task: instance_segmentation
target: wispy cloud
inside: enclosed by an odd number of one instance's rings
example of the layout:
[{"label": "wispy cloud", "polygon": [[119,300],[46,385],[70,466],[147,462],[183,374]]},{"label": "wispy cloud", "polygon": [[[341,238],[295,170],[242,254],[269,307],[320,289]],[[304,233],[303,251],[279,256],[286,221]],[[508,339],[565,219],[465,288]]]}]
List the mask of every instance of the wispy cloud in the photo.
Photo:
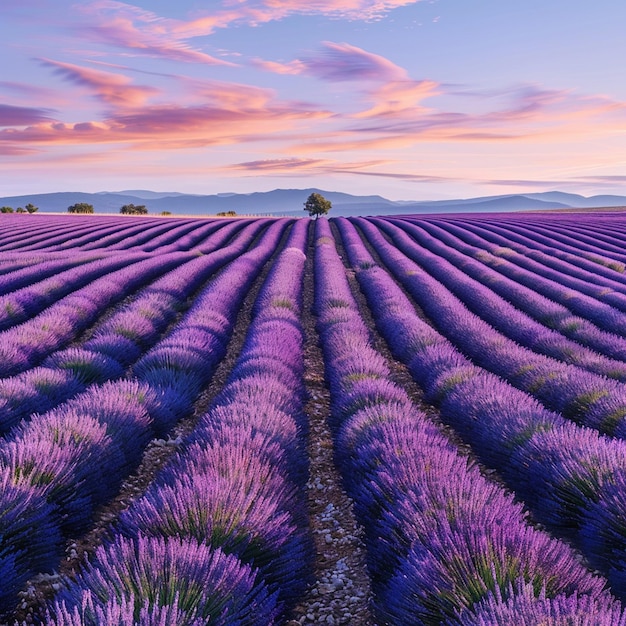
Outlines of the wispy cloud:
[{"label": "wispy cloud", "polygon": [[84,16],[84,21],[77,28],[78,34],[82,36],[86,33],[93,40],[124,50],[128,53],[169,59],[173,61],[232,66],[232,62],[218,58],[191,46],[187,40],[192,37],[210,33],[213,29],[209,26],[204,31],[192,28],[184,29],[185,22],[163,18],[153,12],[144,10],[136,6],[113,0],[99,0],[77,6],[77,10]]},{"label": "wispy cloud", "polygon": [[29,157],[35,155],[39,152],[38,150],[30,147],[13,144],[3,145],[0,141],[0,156],[5,157]]},{"label": "wispy cloud", "polygon": [[425,142],[485,142],[570,141],[576,138],[600,137],[605,134],[626,131],[626,102],[612,100],[602,96],[580,95],[570,91],[543,89],[533,85],[525,85],[505,90],[496,107],[484,112],[476,112],[457,101],[457,110],[447,110],[440,105],[427,107],[420,104],[423,99],[446,94],[443,86],[431,81],[412,81],[387,82],[362,94],[361,101],[373,101],[373,106],[345,116],[340,128],[310,137],[311,143],[300,143],[292,147],[294,151],[300,152],[309,150],[313,141],[318,152],[338,151],[398,149]]},{"label": "wispy cloud", "polygon": [[31,99],[45,100],[49,102],[54,99],[56,92],[52,89],[48,87],[13,81],[0,81],[0,90],[9,93],[17,95],[19,97],[25,97]]},{"label": "wispy cloud", "polygon": [[228,4],[240,7],[245,5],[250,12],[258,12],[261,16],[271,15],[273,19],[280,19],[288,15],[296,13],[309,15],[316,14],[338,17],[354,20],[373,19],[380,18],[394,9],[404,6],[415,4],[421,0],[254,0],[250,1],[244,0],[235,0]]},{"label": "wispy cloud", "polygon": [[306,103],[279,100],[272,90],[234,83],[180,78],[180,95],[177,102],[147,103],[146,98],[157,91],[132,85],[125,76],[50,61],[46,62],[73,82],[88,89],[108,106],[106,113],[101,119],[78,123],[62,122],[44,111],[17,107],[5,107],[4,113],[6,129],[0,132],[0,144],[16,146],[26,144],[33,146],[118,143],[137,149],[159,151],[261,141],[271,137],[277,142],[285,131],[297,133],[314,122],[332,116],[331,112]]},{"label": "wispy cloud", "polygon": [[113,73],[47,59],[40,59],[41,64],[51,68],[65,79],[76,85],[87,88],[94,97],[108,104],[118,106],[137,106],[142,104],[151,96],[157,95],[159,91],[153,87],[133,85],[131,79],[118,73]]},{"label": "wispy cloud", "polygon": [[320,55],[302,59],[303,72],[325,80],[342,82],[347,81],[391,81],[407,79],[406,71],[382,56],[369,52],[347,43],[335,43],[327,41],[323,43],[323,49]]},{"label": "wispy cloud", "polygon": [[131,4],[114,0],[96,0],[75,6],[83,16],[83,21],[77,28],[77,34],[87,34],[91,40],[112,45],[131,54],[165,58],[176,61],[217,65],[236,65],[231,62],[191,45],[190,40],[210,35],[221,29],[243,24],[253,26],[284,19],[292,15],[321,15],[354,20],[366,20],[379,18],[396,8],[417,3],[421,0],[245,0],[224,0],[217,6],[199,11],[185,19],[166,18]]},{"label": "wispy cloud", "polygon": [[347,43],[339,43],[327,41],[321,43],[320,51],[289,62],[277,62],[256,58],[251,61],[254,65],[267,71],[279,74],[302,74],[312,76],[329,82],[368,81],[382,82],[404,80],[408,78],[405,70],[384,57]]},{"label": "wispy cloud", "polygon": [[428,111],[422,104],[423,100],[440,94],[443,90],[441,85],[432,80],[407,80],[392,80],[368,91],[364,99],[373,102],[371,107],[355,114],[354,118],[414,118]]},{"label": "wispy cloud", "polygon": [[309,172],[327,168],[333,161],[323,159],[277,158],[279,159],[267,159],[244,162],[224,166],[220,169],[227,171],[242,171],[252,173],[267,172],[284,174],[292,172]]},{"label": "wispy cloud", "polygon": [[490,179],[486,180],[482,180],[481,183],[488,186],[509,187],[518,187],[526,190],[535,188],[541,190],[562,189],[567,187],[567,186],[575,184],[573,181],[565,179],[549,179],[544,180],[530,179]]},{"label": "wispy cloud", "polygon": [[265,174],[271,174],[285,176],[314,176],[355,175],[379,177],[420,183],[429,182],[447,182],[459,179],[455,178],[378,169],[387,166],[396,166],[401,165],[392,161],[382,160],[371,160],[352,162],[345,162],[329,159],[279,158],[236,163],[218,168],[224,171],[231,171],[244,172],[250,175]]},{"label": "wispy cloud", "polygon": [[362,107],[353,113],[353,118],[392,118],[399,121],[412,119],[428,110],[422,105],[422,101],[442,93],[443,87],[433,80],[412,80],[406,70],[384,57],[347,43],[338,43],[326,41],[322,43],[322,49],[316,54],[311,54],[287,63],[280,63],[255,59],[254,64],[265,70],[281,74],[304,74],[333,83],[355,82],[360,83],[354,97],[354,106]]},{"label": "wispy cloud", "polygon": [[5,104],[0,104],[0,127],[4,127],[25,126],[50,121],[54,118],[51,116],[55,113],[52,110],[44,108],[37,108],[7,105]]},{"label": "wispy cloud", "polygon": [[251,64],[263,70],[277,74],[288,75],[293,75],[302,74],[305,68],[304,62],[296,60],[285,63],[265,60],[258,58],[253,58]]},{"label": "wispy cloud", "polygon": [[583,176],[575,177],[575,181],[580,181],[592,183],[598,183],[602,184],[609,183],[626,183],[626,175],[596,175],[594,176]]}]

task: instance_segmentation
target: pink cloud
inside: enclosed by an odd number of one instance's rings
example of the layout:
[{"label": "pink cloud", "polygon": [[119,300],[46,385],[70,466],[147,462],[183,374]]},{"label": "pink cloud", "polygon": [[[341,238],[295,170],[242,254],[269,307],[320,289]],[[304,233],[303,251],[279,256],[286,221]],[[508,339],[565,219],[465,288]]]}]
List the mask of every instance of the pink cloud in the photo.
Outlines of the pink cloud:
[{"label": "pink cloud", "polygon": [[327,166],[333,162],[323,159],[277,158],[279,159],[268,159],[245,162],[225,166],[221,169],[227,170],[256,172],[266,172],[286,174],[292,172],[310,172]]},{"label": "pink cloud", "polygon": [[280,19],[291,14],[319,14],[357,20],[379,18],[396,8],[415,4],[421,0],[256,0],[248,1],[236,0],[227,4],[240,8],[245,7],[247,11],[252,12],[256,11],[260,19]]},{"label": "pink cloud", "polygon": [[323,42],[324,49],[321,56],[306,58],[302,61],[303,67],[303,72],[325,80],[338,82],[357,80],[380,81],[402,80],[407,78],[406,71],[385,58],[347,43]]},{"label": "pink cloud", "polygon": [[577,181],[578,180],[587,182],[604,183],[626,183],[626,175],[596,175],[594,176],[575,177]]},{"label": "pink cloud", "polygon": [[24,126],[48,121],[52,120],[51,116],[52,112],[50,109],[41,108],[25,107],[0,104],[0,127]]},{"label": "pink cloud", "polygon": [[286,176],[318,176],[351,175],[370,176],[401,180],[419,183],[436,183],[452,181],[459,179],[448,177],[417,174],[377,169],[383,166],[393,165],[400,166],[397,162],[382,160],[373,160],[354,162],[343,162],[327,159],[278,158],[244,162],[225,166],[219,169],[226,171],[246,172],[251,175],[260,174],[268,174]]},{"label": "pink cloud", "polygon": [[55,90],[37,85],[7,81],[0,81],[0,88],[4,91],[11,92],[23,97],[34,99],[34,98],[42,100],[44,99],[48,102],[53,99],[55,95]]},{"label": "pink cloud", "polygon": [[221,7],[196,12],[196,16],[185,19],[164,18],[153,12],[116,0],[95,0],[89,3],[77,5],[77,9],[87,18],[88,23],[80,25],[80,32],[87,32],[91,38],[132,52],[184,62],[230,65],[234,64],[206,53],[193,47],[188,43],[190,39],[207,36],[220,29],[239,24],[255,25],[283,19],[291,15],[322,15],[362,20],[379,18],[395,8],[417,3],[422,0],[282,0],[222,1]]},{"label": "pink cloud", "polygon": [[152,12],[124,3],[111,0],[100,0],[76,7],[87,17],[89,23],[80,25],[80,33],[87,32],[91,38],[139,54],[169,59],[176,61],[218,65],[235,66],[231,62],[220,59],[193,48],[185,41],[190,37],[205,33],[186,33],[182,26],[184,22],[163,18]]},{"label": "pink cloud", "polygon": [[272,73],[284,75],[294,75],[301,74],[305,68],[305,65],[302,61],[296,60],[286,63],[281,63],[272,61],[268,61],[256,58],[252,60],[252,64],[259,68]]},{"label": "pink cloud", "polygon": [[262,69],[279,74],[305,74],[332,82],[359,81],[374,81],[379,82],[408,80],[407,74],[405,70],[384,57],[367,51],[347,43],[336,43],[327,41],[322,43],[323,47],[319,54],[309,56],[286,63],[281,63],[257,59],[253,59],[253,64]]},{"label": "pink cloud", "polygon": [[365,97],[375,102],[374,106],[346,117],[340,128],[301,140],[291,148],[296,153],[308,152],[313,148],[319,152],[375,149],[379,150],[405,148],[420,142],[451,142],[570,141],[576,137],[599,136],[626,130],[626,103],[612,100],[602,96],[580,96],[567,91],[547,90],[530,85],[506,91],[504,101],[492,111],[478,113],[461,110],[440,110],[434,107],[426,108],[418,104],[422,98],[438,95],[441,86],[428,81],[404,81],[396,83],[392,81],[368,92]]},{"label": "pink cloud", "polygon": [[366,95],[367,99],[374,102],[371,108],[357,113],[354,117],[359,118],[382,117],[413,117],[427,110],[421,106],[421,101],[440,94],[442,90],[438,83],[428,80],[417,81],[408,80],[392,80],[370,91]]},{"label": "pink cloud", "polygon": [[55,61],[47,59],[41,59],[42,64],[52,68],[65,79],[77,85],[87,88],[100,100],[111,105],[121,106],[142,105],[149,97],[160,93],[156,88],[132,85],[129,78],[120,74],[87,68],[72,64]]},{"label": "pink cloud", "polygon": [[493,179],[481,181],[482,184],[492,186],[519,187],[527,190],[531,188],[547,189],[562,188],[573,183],[572,181],[562,180],[541,180],[519,179]]},{"label": "pink cloud", "polygon": [[3,145],[0,141],[0,156],[13,157],[22,157],[35,155],[38,151],[35,149],[21,146],[17,145]]},{"label": "pink cloud", "polygon": [[120,140],[127,138],[136,140],[138,147],[163,146],[163,141],[167,141],[169,147],[178,146],[183,148],[266,140],[274,134],[293,129],[294,125],[301,121],[308,123],[328,116],[326,112],[269,104],[264,107],[254,107],[248,108],[242,103],[241,108],[220,107],[208,105],[188,106],[166,105],[146,107],[114,116],[107,121],[111,133]]},{"label": "pink cloud", "polygon": [[374,118],[387,117],[401,118],[405,113],[408,118],[414,118],[418,112],[427,111],[421,104],[423,100],[441,94],[443,90],[439,83],[429,80],[413,80],[409,78],[406,70],[384,57],[367,51],[347,43],[324,42],[322,53],[285,63],[278,63],[256,59],[252,62],[258,67],[279,74],[306,74],[332,82],[360,81],[370,85],[360,93],[356,92],[354,102],[358,104],[363,101],[373,103],[371,107],[354,113],[355,118]]},{"label": "pink cloud", "polygon": [[0,132],[0,143],[9,146],[28,144],[32,146],[120,143],[135,149],[154,150],[197,148],[214,145],[254,142],[268,139],[279,140],[280,134],[328,117],[332,114],[303,104],[275,101],[271,91],[234,84],[212,82],[201,85],[211,94],[196,104],[167,104],[113,107],[107,119],[75,123],[51,122],[33,123],[24,129],[8,128]]},{"label": "pink cloud", "polygon": [[199,99],[204,103],[212,103],[221,108],[237,110],[263,109],[270,106],[275,94],[273,90],[246,84],[213,80],[200,80],[180,77],[180,81],[184,86],[195,98]]},{"label": "pink cloud", "polygon": [[[91,88],[111,105],[106,118],[78,123],[51,122],[49,112],[36,109],[4,109],[7,128],[0,133],[0,142],[14,150],[19,146],[30,146],[119,143],[137,150],[176,150],[214,145],[241,144],[264,141],[279,146],[298,161],[282,160],[262,165],[293,171],[298,167],[321,167],[325,153],[371,150],[392,150],[409,147],[421,142],[475,142],[571,141],[575,138],[601,137],[626,129],[626,104],[601,97],[579,96],[568,92],[542,90],[532,86],[508,91],[506,101],[493,110],[481,113],[422,107],[420,100],[439,93],[440,85],[427,81],[390,81],[372,89],[365,95],[374,105],[352,114],[335,113],[310,104],[277,100],[272,90],[231,83],[182,79],[184,97],[176,103],[150,104],[140,102],[147,94],[130,92],[123,98],[108,91],[133,86],[103,73],[78,72],[75,79]],[[17,120],[28,128],[18,128]],[[195,102],[183,103],[190,96]]]}]

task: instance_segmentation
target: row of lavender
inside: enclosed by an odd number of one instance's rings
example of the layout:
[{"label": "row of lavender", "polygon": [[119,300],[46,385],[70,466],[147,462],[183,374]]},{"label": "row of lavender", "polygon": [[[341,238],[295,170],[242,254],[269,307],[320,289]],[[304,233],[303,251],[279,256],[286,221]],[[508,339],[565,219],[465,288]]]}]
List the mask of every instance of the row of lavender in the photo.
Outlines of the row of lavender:
[{"label": "row of lavender", "polygon": [[[174,264],[178,266],[140,290],[129,303],[116,309],[115,313],[90,329],[90,337],[83,341],[75,341],[72,346],[48,354],[38,336],[32,337],[32,331],[51,317],[61,321],[66,332],[64,339],[77,336],[70,330],[81,330],[67,324],[76,314],[76,299],[91,302],[92,319],[107,302],[103,296],[99,280],[58,301],[41,315],[15,329],[20,333],[26,346],[31,346],[31,363],[36,350],[38,357],[47,356],[41,364],[0,380],[0,434],[4,434],[21,420],[36,412],[41,413],[81,391],[89,385],[121,377],[129,366],[154,344],[199,286],[221,267],[243,253],[264,226],[260,221],[252,224],[231,243],[204,256],[190,258],[182,253],[159,256],[141,263],[163,270],[169,269]],[[115,287],[116,300],[129,293],[130,286],[124,271],[110,273],[106,278],[106,286]],[[7,343],[12,332],[0,333],[2,343]],[[66,313],[69,309],[71,315],[69,321]],[[32,288],[41,289],[40,283]],[[80,326],[85,327],[84,317]]]},{"label": "row of lavender", "polygon": [[303,417],[303,337],[300,325],[302,284],[308,223],[296,223],[258,298],[242,352],[222,392],[175,455],[140,499],[124,512],[106,542],[97,550],[94,561],[59,594],[50,610],[47,623],[56,625],[111,624],[164,624],[269,625],[282,618],[304,591],[311,571],[312,542],[308,532],[303,487],[307,477],[306,426]]},{"label": "row of lavender", "polygon": [[[486,464],[496,469],[539,519],[557,534],[571,538],[594,566],[605,572],[611,582],[613,591],[623,599],[626,579],[626,526],[622,494],[626,477],[626,442],[609,439],[588,428],[578,426],[542,406],[531,396],[515,389],[501,379],[474,364],[431,325],[418,317],[414,307],[388,273],[380,268],[366,250],[353,225],[340,219],[338,225],[351,253],[351,261],[374,313],[377,324],[398,358],[407,364],[414,377],[425,390],[429,399],[438,405],[442,417],[467,441]],[[385,238],[373,224],[355,220],[384,263],[399,281],[423,280],[426,273]],[[458,320],[466,313],[459,303]],[[439,319],[431,318],[439,330]],[[422,297],[415,288],[410,294]]]},{"label": "row of lavender", "polygon": [[[528,525],[522,507],[499,486],[486,480],[477,468],[409,400],[405,392],[393,383],[387,366],[369,343],[369,334],[351,294],[327,224],[320,222],[317,241],[316,272],[320,326],[333,402],[333,422],[338,458],[358,514],[366,532],[370,571],[373,578],[377,616],[381,624],[535,624],[557,619],[567,623],[625,624],[626,616],[603,588],[604,582],[590,574],[565,545]],[[354,230],[345,222],[341,230],[348,256],[382,326],[395,333],[396,344],[410,351],[405,342],[414,340],[396,320],[410,317],[410,310],[390,276],[376,265]]]},{"label": "row of lavender", "polygon": [[[439,253],[440,265],[445,263],[444,257],[476,278],[518,308],[575,339],[573,344],[552,331],[538,336],[536,342],[530,335],[520,315],[497,319],[493,312],[498,306],[493,293],[481,285],[476,291],[482,298],[482,303],[468,291],[476,288],[476,282],[464,277],[465,285],[459,288],[458,280],[451,279],[449,268],[436,268],[437,260],[426,261],[431,269],[475,312],[524,346],[540,351],[551,350],[558,344],[563,351],[561,358],[611,378],[623,380],[621,368],[612,366],[624,360],[626,353],[624,313],[626,298],[626,277],[619,271],[584,259],[579,265],[592,265],[583,269],[575,264],[570,252],[567,262],[556,258],[561,243],[553,242],[550,256],[546,244],[540,244],[542,264],[533,262],[539,268],[533,273],[522,267],[533,253],[527,246],[519,254],[508,248],[505,261],[488,252],[498,253],[498,248],[470,233],[463,236],[475,244],[471,246],[458,237],[451,238],[444,228],[435,233],[447,246],[424,231],[433,229],[426,223],[423,228],[406,227],[417,243]],[[532,391],[547,406],[614,436],[622,436],[624,431],[623,419],[626,414],[622,385],[549,362],[530,374],[516,375],[515,364],[510,359],[506,365],[498,364],[494,370],[521,388]],[[560,303],[553,301],[509,278],[523,274],[525,282],[539,291],[545,291]],[[412,250],[403,249],[416,261],[422,256],[414,245]],[[483,231],[502,228],[496,224],[480,226]],[[548,374],[552,380],[546,383],[538,377],[540,373]],[[587,316],[574,315],[566,306]],[[470,255],[480,258],[484,265],[468,257]],[[603,260],[610,265],[606,249]],[[467,256],[455,251],[455,246],[461,249]],[[475,245],[482,242],[484,248]]]},{"label": "row of lavender", "polygon": [[[517,387],[534,395],[547,407],[606,433],[622,436],[626,433],[626,391],[621,381],[625,380],[626,364],[569,339],[535,321],[489,289],[489,276],[484,284],[466,275],[459,267],[419,245],[408,236],[415,230],[410,224],[405,230],[390,224],[382,224],[381,229],[392,237],[395,250],[400,250],[413,261],[411,274],[398,267],[394,273],[436,327],[478,365],[504,378]],[[382,236],[372,222],[360,221],[364,228],[382,246]],[[626,346],[624,339],[614,335],[614,345]],[[615,318],[624,315],[612,309]]]},{"label": "row of lavender", "polygon": [[[3,487],[0,499],[0,601],[3,612],[13,608],[16,593],[27,578],[40,571],[48,571],[60,562],[63,538],[75,536],[89,526],[94,509],[111,497],[131,470],[136,467],[149,440],[168,431],[174,422],[193,410],[193,404],[223,356],[236,313],[248,289],[279,242],[288,220],[270,225],[262,220],[250,227],[252,236],[267,228],[250,252],[244,252],[252,237],[240,236],[234,245],[190,261],[152,285],[134,301],[102,324],[97,333],[80,348],[52,354],[44,366],[23,373],[40,393],[36,400],[52,405],[77,391],[66,376],[56,379],[52,374],[70,370],[80,384],[92,383],[98,357],[117,364],[107,372],[114,379],[159,333],[183,299],[212,273],[236,256],[195,298],[193,306],[171,332],[151,347],[133,367],[132,376],[88,387],[83,392],[29,421],[20,421],[0,444],[0,477]],[[13,397],[13,409],[20,404]],[[130,342],[136,352],[127,349]],[[17,382],[6,378],[3,383]],[[107,377],[100,369],[98,376]]]},{"label": "row of lavender", "polygon": [[[536,220],[526,216],[522,219],[512,219],[508,216],[501,216],[496,220],[461,220],[456,222],[469,230],[486,228],[486,232],[500,233],[511,243],[532,241],[531,246],[539,250],[552,248],[558,246],[557,258],[571,261],[582,266],[592,263],[598,264],[616,272],[623,273],[626,269],[623,247],[624,241],[623,231],[624,225],[623,212],[614,214],[571,216],[559,220],[554,216],[541,216]],[[598,270],[603,273],[602,267]]]},{"label": "row of lavender", "polygon": [[227,226],[236,230],[242,228],[248,220],[238,220],[160,219],[156,218],[128,219],[106,216],[95,217],[55,216],[47,215],[24,221],[11,216],[4,217],[0,225],[0,253],[6,254],[6,262],[20,263],[19,258],[11,259],[11,254],[18,255],[25,253],[53,255],[82,252],[93,250],[109,252],[120,250],[169,252],[174,251],[204,250],[204,246],[213,233]]},{"label": "row of lavender", "polygon": [[[607,258],[605,249],[595,246],[595,263],[584,256],[564,251],[572,247],[556,241],[549,246],[529,237],[521,237],[497,224],[484,225],[448,223],[433,221],[423,221],[420,225],[434,236],[463,253],[491,266],[496,272],[532,289],[566,307],[574,313],[591,319],[593,323],[613,332],[614,324],[623,329],[623,318],[612,309],[625,310],[626,277],[614,258]],[[525,241],[527,245],[521,245],[515,241]],[[508,233],[509,239],[498,233]]]},{"label": "row of lavender", "polygon": [[[530,317],[546,327],[612,358],[624,360],[626,356],[624,341],[614,334],[614,326],[609,323],[608,330],[603,330],[583,317],[574,314],[567,306],[575,296],[579,302],[587,296],[591,307],[594,303],[610,315],[611,310],[601,306],[600,299],[619,307],[620,293],[626,293],[626,284],[622,275],[601,265],[567,253],[561,260],[558,248],[542,246],[543,250],[526,246],[518,246],[509,240],[509,246],[515,246],[518,250],[482,239],[470,231],[471,225],[459,229],[457,224],[443,225],[424,220],[418,224],[413,223],[410,233],[415,242],[452,263],[470,277],[485,285]],[[541,276],[549,267],[556,271],[562,282],[571,274],[580,280],[577,285],[579,292],[565,288],[551,277]],[[542,285],[550,291],[543,295],[537,291]],[[622,324],[621,316],[613,310],[613,318]],[[504,240],[498,235],[498,242]]]}]

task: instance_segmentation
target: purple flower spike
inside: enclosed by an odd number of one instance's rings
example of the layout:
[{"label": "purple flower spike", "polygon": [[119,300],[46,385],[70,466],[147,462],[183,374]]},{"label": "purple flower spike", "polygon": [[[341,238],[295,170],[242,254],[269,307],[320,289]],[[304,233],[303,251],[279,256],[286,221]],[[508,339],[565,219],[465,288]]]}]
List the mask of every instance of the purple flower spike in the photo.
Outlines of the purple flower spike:
[{"label": "purple flower spike", "polygon": [[[547,596],[552,597],[561,594],[583,593],[595,598],[605,596],[603,579],[593,577],[563,545],[527,526],[512,534],[506,526],[495,526],[485,532],[469,526],[456,529],[450,527],[443,533],[444,521],[440,530],[434,537],[425,537],[413,545],[406,559],[377,602],[377,611],[390,623],[396,625],[416,623],[416,619],[425,624],[440,624],[442,620],[450,619],[459,611],[470,608],[497,591],[505,597],[511,587],[523,582],[531,584],[537,593],[544,589]],[[567,573],[566,577],[554,577],[555,571]]]},{"label": "purple flower spike", "polygon": [[143,451],[154,434],[152,414],[157,411],[158,403],[157,394],[147,385],[134,380],[120,380],[91,387],[89,391],[67,402],[66,406],[77,413],[87,414],[105,426],[107,433],[123,452],[127,460],[126,473],[131,471],[137,464]]},{"label": "purple flower spike", "polygon": [[[112,495],[121,478],[121,470],[124,466],[121,450],[107,434],[106,427],[87,415],[69,411],[58,410],[39,417],[15,429],[10,440],[0,449],[0,466],[10,472],[16,485],[30,486],[45,495],[58,509],[63,518],[63,528],[67,531],[73,533],[86,527],[90,520],[94,506]],[[105,481],[100,480],[104,472],[110,478]]]},{"label": "purple flower spike", "polygon": [[620,605],[607,595],[597,598],[579,594],[562,594],[551,598],[542,593],[538,597],[532,585],[519,585],[515,590],[511,589],[503,598],[501,593],[490,593],[488,597],[470,610],[463,613],[457,617],[446,620],[441,626],[525,626],[626,626],[626,617]]},{"label": "purple flower spike", "polygon": [[99,353],[77,348],[72,348],[53,354],[44,361],[44,366],[70,371],[74,375],[75,379],[86,385],[96,383],[103,382],[110,379],[121,377],[123,374],[123,370],[119,362],[113,358]]},{"label": "purple flower spike", "polygon": [[48,610],[43,626],[184,626],[203,626],[207,623],[205,619],[197,616],[197,610],[185,611],[179,608],[178,594],[171,603],[163,606],[152,606],[146,601],[142,607],[137,618],[135,606],[140,604],[141,600],[136,598],[133,592],[119,600],[113,598],[106,604],[102,606],[91,590],[87,589],[82,592],[78,603],[69,610],[64,600],[55,604],[55,616]]},{"label": "purple flower spike", "polygon": [[[68,614],[72,616],[86,604],[85,591],[90,589],[94,611],[99,607],[103,614],[115,609],[107,608],[133,602],[134,619],[144,626],[140,615],[181,611],[194,619],[201,618],[213,626],[233,626],[243,624],[251,626],[267,626],[273,623],[277,612],[276,601],[251,567],[242,564],[236,557],[192,540],[173,538],[138,537],[133,539],[121,537],[112,543],[96,549],[94,565],[89,566],[61,591],[50,608],[51,624],[65,624],[55,621],[58,615]],[[101,625],[89,620],[86,624]]]},{"label": "purple flower spike", "polygon": [[15,608],[17,592],[26,580],[37,572],[50,571],[57,566],[62,550],[62,542],[58,528],[59,520],[58,511],[46,501],[45,495],[40,491],[27,485],[15,485],[13,474],[9,468],[1,468],[0,476],[0,555],[0,615]]},{"label": "purple flower spike", "polygon": [[120,530],[129,536],[143,535],[192,538],[236,556],[242,561],[260,569],[267,583],[280,589],[282,597],[296,597],[303,592],[306,581],[302,580],[299,570],[300,564],[308,555],[309,546],[302,532],[296,525],[286,506],[292,497],[292,489],[265,470],[265,475],[257,471],[254,475],[255,462],[246,470],[253,475],[222,476],[206,473],[191,477],[183,476],[173,482],[160,482],[120,518]]}]

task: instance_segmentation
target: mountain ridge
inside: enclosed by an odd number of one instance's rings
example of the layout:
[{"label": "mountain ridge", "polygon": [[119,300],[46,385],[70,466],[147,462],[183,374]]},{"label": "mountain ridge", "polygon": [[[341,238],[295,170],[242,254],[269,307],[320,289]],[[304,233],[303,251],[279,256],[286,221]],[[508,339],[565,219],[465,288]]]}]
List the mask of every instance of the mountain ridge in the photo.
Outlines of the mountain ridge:
[{"label": "mountain ridge", "polygon": [[626,207],[626,196],[610,195],[585,196],[557,191],[517,194],[509,194],[447,200],[419,201],[393,201],[378,195],[357,195],[314,188],[301,189],[277,189],[266,192],[237,193],[227,192],[209,195],[141,190],[105,191],[93,193],[81,192],[62,192],[0,197],[0,206],[10,206],[16,208],[30,202],[39,207],[39,212],[66,212],[69,205],[81,202],[92,204],[96,213],[118,213],[121,206],[129,203],[146,205],[150,214],[158,214],[164,211],[184,215],[214,215],[221,212],[235,211],[237,215],[255,215],[302,216],[304,202],[310,193],[320,193],[332,202],[332,215],[336,216],[482,212],[503,212],[537,210],[560,210],[602,207]]}]

